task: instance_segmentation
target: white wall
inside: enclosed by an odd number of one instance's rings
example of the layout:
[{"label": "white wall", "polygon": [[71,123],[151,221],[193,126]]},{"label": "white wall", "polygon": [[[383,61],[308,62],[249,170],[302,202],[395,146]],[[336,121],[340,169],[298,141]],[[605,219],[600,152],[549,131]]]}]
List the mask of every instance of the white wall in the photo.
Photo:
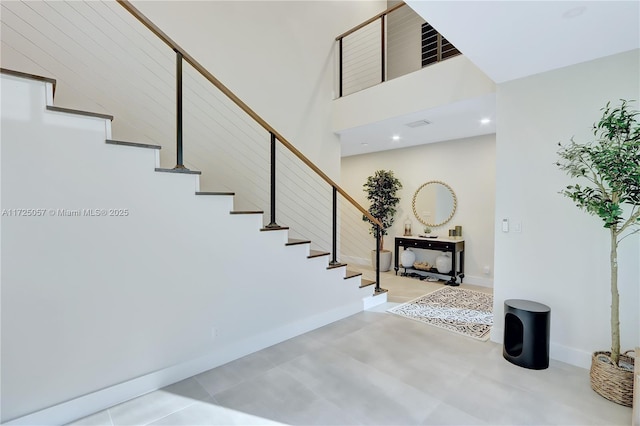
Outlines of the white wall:
[{"label": "white wall", "polygon": [[[342,158],[342,184],[365,208],[369,205],[362,187],[367,177],[379,169],[392,170],[404,187],[399,193],[400,198],[395,223],[385,239],[385,248],[393,250],[394,236],[403,234],[405,218],[410,217],[413,234],[423,233],[423,227],[414,216],[411,207],[414,193],[423,183],[433,180],[443,181],[451,186],[457,197],[458,204],[456,212],[450,222],[438,228],[431,228],[434,235],[448,236],[448,229],[458,225],[462,225],[465,242],[465,282],[491,286],[493,277],[495,174],[495,135],[482,136],[375,153]],[[369,264],[370,252],[375,246],[374,238],[367,234],[368,225],[353,213],[352,209],[344,205],[341,228],[341,255],[343,260]],[[419,260],[428,259],[433,265],[436,252],[421,251],[418,255]],[[482,272],[485,266],[489,268],[489,275]]]},{"label": "white wall", "polygon": [[[501,341],[503,330],[503,301],[510,298],[528,299],[547,304],[551,309],[551,357],[577,365],[588,367],[591,351],[610,349],[609,307],[610,303],[608,231],[602,227],[602,222],[575,207],[571,201],[557,193],[573,181],[556,167],[558,142],[567,142],[573,135],[579,143],[592,140],[592,125],[601,115],[600,109],[609,101],[616,103],[620,98],[640,100],[640,58],[637,50],[501,84],[498,89],[496,160],[496,211],[494,309],[496,322],[492,334],[493,341]],[[628,349],[638,345],[640,321],[638,306],[640,282],[638,267],[640,239],[637,235],[627,239],[620,245],[619,276],[621,303],[622,345]],[[511,233],[502,233],[499,224],[504,217],[512,221]],[[513,226],[518,221],[522,226],[522,233],[513,233]]]},{"label": "white wall", "polygon": [[295,1],[133,1],[134,5],[188,51],[268,122],[296,144],[298,148],[331,176],[336,177],[339,172],[340,145],[337,138],[331,131],[331,103],[334,91],[336,36],[385,9],[386,1],[351,2]]},{"label": "white wall", "polygon": [[[285,246],[287,231],[260,232],[262,215],[231,215],[233,197],[196,196],[198,177],[193,175],[154,172],[158,159],[157,150],[104,144],[111,134],[108,120],[45,111],[45,84],[3,75],[1,82],[2,101],[1,146],[1,208],[9,212],[1,215],[2,344],[2,422],[47,408],[45,412],[22,419],[20,424],[61,424],[195,374],[361,310],[364,297],[372,293],[372,287],[359,289],[359,280],[344,281],[344,268],[327,270],[328,257],[308,259],[308,245]],[[125,209],[124,216],[64,216],[57,209]],[[12,214],[13,209],[42,209],[43,215],[31,216]]]}]

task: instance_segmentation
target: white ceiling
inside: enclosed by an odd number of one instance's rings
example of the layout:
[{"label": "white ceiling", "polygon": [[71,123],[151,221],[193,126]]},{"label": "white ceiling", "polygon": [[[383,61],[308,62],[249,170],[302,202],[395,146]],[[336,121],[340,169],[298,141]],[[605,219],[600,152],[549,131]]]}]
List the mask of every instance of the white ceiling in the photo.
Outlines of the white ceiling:
[{"label": "white ceiling", "polygon": [[[454,0],[442,1],[409,0],[405,2],[431,24],[494,82],[500,83],[634,49],[640,48],[640,1],[458,1]],[[487,97],[426,110],[341,132],[342,155],[346,156],[455,139],[495,132],[495,120],[490,126],[479,126],[478,117],[495,117],[495,96],[491,100]],[[404,124],[420,119],[433,117],[434,125],[409,130]],[[401,140],[395,143],[389,139],[395,134],[401,135]]]},{"label": "white ceiling", "polygon": [[[340,132],[343,157],[367,153],[396,149],[425,144],[486,134],[495,133],[495,94],[491,94],[476,98],[464,100],[438,107],[388,119],[383,121],[345,130]],[[417,127],[408,127],[407,123],[413,123],[420,120],[426,120],[432,123],[425,126]],[[481,119],[489,119],[490,123],[482,124]],[[392,140],[393,136],[398,136],[399,140]]]},{"label": "white ceiling", "polygon": [[409,0],[405,2],[431,24],[450,41],[469,59],[495,82],[500,83],[634,49],[640,48],[640,1],[431,1]]}]

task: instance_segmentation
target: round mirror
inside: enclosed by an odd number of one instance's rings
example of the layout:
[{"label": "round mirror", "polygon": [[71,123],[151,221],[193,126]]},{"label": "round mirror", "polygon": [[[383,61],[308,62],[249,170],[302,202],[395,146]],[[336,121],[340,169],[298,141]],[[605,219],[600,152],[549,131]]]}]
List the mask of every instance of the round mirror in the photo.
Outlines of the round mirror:
[{"label": "round mirror", "polygon": [[445,224],[450,221],[454,214],[457,206],[457,200],[455,194],[449,185],[443,182],[437,181],[429,181],[418,188],[414,195],[412,205],[413,211],[415,216],[423,225],[431,227],[437,227]]}]

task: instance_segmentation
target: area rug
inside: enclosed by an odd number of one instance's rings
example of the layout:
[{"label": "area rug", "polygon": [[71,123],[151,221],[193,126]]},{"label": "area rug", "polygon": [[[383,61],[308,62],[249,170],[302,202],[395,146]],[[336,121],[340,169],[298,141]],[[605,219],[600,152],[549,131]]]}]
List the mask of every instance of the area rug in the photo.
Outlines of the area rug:
[{"label": "area rug", "polygon": [[388,312],[467,336],[478,340],[485,341],[489,339],[489,332],[493,323],[493,295],[461,288],[444,287],[433,292],[388,310]]}]

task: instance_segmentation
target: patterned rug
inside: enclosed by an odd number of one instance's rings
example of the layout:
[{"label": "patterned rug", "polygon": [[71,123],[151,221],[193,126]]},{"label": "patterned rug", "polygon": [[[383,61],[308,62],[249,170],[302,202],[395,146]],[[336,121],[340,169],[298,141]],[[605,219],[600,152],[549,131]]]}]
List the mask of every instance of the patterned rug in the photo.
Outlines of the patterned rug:
[{"label": "patterned rug", "polygon": [[388,312],[467,336],[479,340],[486,341],[489,337],[489,332],[493,323],[493,295],[466,289],[450,287],[444,287],[433,292],[388,310]]}]

